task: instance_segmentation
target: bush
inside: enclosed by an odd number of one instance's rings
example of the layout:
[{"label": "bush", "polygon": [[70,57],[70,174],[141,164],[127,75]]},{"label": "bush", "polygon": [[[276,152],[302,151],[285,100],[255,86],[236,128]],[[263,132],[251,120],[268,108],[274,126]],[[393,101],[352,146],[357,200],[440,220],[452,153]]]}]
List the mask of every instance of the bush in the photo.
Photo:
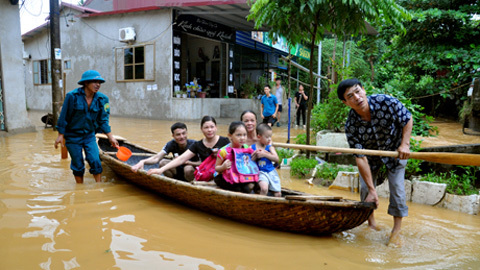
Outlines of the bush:
[{"label": "bush", "polygon": [[284,158],[289,158],[293,156],[294,155],[294,151],[293,149],[283,148],[277,148],[276,151],[279,157],[279,161],[281,162]]},{"label": "bush", "polygon": [[300,157],[302,158],[297,158],[293,159],[290,165],[290,172],[291,176],[294,176],[299,178],[303,178],[307,176],[318,163],[316,159],[308,159],[304,157]]},{"label": "bush", "polygon": [[474,186],[475,177],[475,173],[478,168],[471,166],[459,166],[465,170],[465,173],[461,175],[458,175],[453,172],[448,172],[437,174],[433,172],[427,174],[419,178],[420,181],[425,181],[439,183],[446,183],[447,185],[446,192],[451,194],[460,195],[469,195],[478,194],[478,190]]},{"label": "bush", "polygon": [[[405,171],[405,178],[408,179],[422,171],[421,170],[420,165],[423,161],[421,160],[414,159],[409,159],[406,166]],[[417,152],[421,149],[420,145],[422,141],[419,141],[413,138],[410,138],[410,151],[413,152]]]},{"label": "bush", "polygon": [[316,178],[327,179],[335,179],[339,172],[341,171],[354,172],[358,170],[353,166],[351,165],[347,166],[349,167],[341,166],[340,166],[336,163],[325,163],[320,166],[319,167],[315,176]]},{"label": "bush", "polygon": [[[297,135],[295,139],[295,144],[299,144],[306,145],[306,133],[302,133],[302,134]],[[311,145],[316,145],[316,143],[315,136],[311,136],[310,139],[311,139],[310,144]]]},{"label": "bush", "polygon": [[[322,103],[315,105],[312,110],[311,127],[315,134],[322,130],[331,130],[335,132],[341,132],[344,128],[347,116],[350,108],[344,104],[342,102],[337,96],[337,92],[336,89],[331,91],[328,95],[328,99]],[[336,88],[336,84],[332,86]]]}]

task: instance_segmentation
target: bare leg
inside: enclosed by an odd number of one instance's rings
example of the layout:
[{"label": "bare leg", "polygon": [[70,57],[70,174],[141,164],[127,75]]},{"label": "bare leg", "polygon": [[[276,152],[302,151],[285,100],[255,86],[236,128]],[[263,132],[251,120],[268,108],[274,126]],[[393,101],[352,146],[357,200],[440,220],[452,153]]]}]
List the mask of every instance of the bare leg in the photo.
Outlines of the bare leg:
[{"label": "bare leg", "polygon": [[260,193],[258,194],[263,195],[267,195],[268,191],[268,182],[266,181],[259,181],[258,184],[260,188]]},{"label": "bare leg", "polygon": [[74,176],[75,180],[77,184],[82,184],[84,179],[84,177],[82,176]]},{"label": "bare leg", "polygon": [[275,192],[274,195],[276,197],[281,197],[281,192]]},{"label": "bare leg", "polygon": [[101,174],[95,174],[93,175],[96,182],[101,182]]},{"label": "bare leg", "polygon": [[368,225],[371,229],[378,230],[378,228],[374,217],[374,213],[373,213],[369,216],[368,221]]},{"label": "bare leg", "polygon": [[184,175],[185,179],[189,182],[192,182],[194,179],[194,175],[195,167],[191,165],[186,165],[184,168]]},{"label": "bare leg", "polygon": [[401,246],[401,242],[400,235],[401,229],[402,217],[394,217],[394,225],[391,234],[388,244],[388,245]]},{"label": "bare leg", "polygon": [[[164,172],[164,175],[168,177],[173,178],[175,176],[176,172],[176,168],[171,168],[173,169],[170,169]],[[166,159],[162,159],[159,164],[159,166],[160,168],[164,166],[170,162],[172,160]]]}]

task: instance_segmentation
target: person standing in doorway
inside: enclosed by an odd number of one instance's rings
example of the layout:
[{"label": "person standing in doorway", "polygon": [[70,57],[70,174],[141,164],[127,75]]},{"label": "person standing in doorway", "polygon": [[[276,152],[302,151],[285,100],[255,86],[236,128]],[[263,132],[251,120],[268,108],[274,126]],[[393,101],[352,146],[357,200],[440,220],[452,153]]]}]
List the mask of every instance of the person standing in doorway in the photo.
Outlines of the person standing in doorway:
[{"label": "person standing in doorway", "polygon": [[[390,202],[387,213],[393,216],[394,224],[388,244],[399,245],[402,218],[408,216],[408,207],[406,203],[406,195],[404,183],[405,169],[410,152],[410,138],[413,124],[412,115],[399,100],[388,95],[382,94],[367,96],[364,88],[358,79],[348,79],[341,82],[337,89],[338,98],[346,105],[351,108],[345,125],[345,129],[348,142],[351,148],[381,150],[398,152],[398,158],[359,155],[355,155],[360,175],[361,190],[360,195],[362,201],[379,203],[376,188],[378,173],[381,167],[385,166],[388,172],[388,180],[390,192]],[[369,226],[374,229],[378,229],[372,212],[368,220]]]},{"label": "person standing in doorway", "polygon": [[283,101],[284,90],[282,85],[281,84],[282,81],[280,77],[277,77],[275,81],[276,81],[275,94],[278,104],[278,111],[276,119],[277,119],[277,127],[281,126],[280,125],[281,115],[281,113],[283,109],[282,107]]},{"label": "person standing in doorway", "polygon": [[71,157],[71,169],[77,183],[83,183],[85,167],[83,152],[85,152],[85,158],[90,166],[90,173],[93,174],[96,183],[101,181],[102,166],[99,155],[99,150],[96,141],[95,133],[105,133],[112,146],[116,147],[120,146],[112,134],[109,122],[110,107],[108,97],[99,91],[101,85],[105,81],[96,70],[88,70],[83,73],[81,80],[77,82],[81,87],[67,93],[62,108],[56,127],[58,131],[58,136],[54,144],[56,148],[65,141],[65,145]]},{"label": "person standing in doorway", "polygon": [[300,83],[298,92],[295,95],[295,102],[297,110],[296,116],[297,120],[297,126],[301,125],[300,124],[300,116],[302,117],[303,125],[304,129],[306,126],[306,115],[307,103],[308,97],[304,90],[303,84],[302,86]]}]

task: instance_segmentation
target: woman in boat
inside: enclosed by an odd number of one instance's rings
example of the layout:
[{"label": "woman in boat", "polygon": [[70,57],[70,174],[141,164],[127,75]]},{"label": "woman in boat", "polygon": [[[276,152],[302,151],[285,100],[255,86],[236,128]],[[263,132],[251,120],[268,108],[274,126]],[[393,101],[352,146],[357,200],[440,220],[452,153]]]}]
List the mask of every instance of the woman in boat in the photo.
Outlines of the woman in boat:
[{"label": "woman in boat", "polygon": [[216,134],[217,130],[216,120],[210,116],[204,116],[201,121],[201,128],[204,138],[196,142],[187,150],[181,155],[173,160],[169,163],[162,167],[158,169],[150,169],[147,173],[148,175],[155,174],[162,174],[166,171],[170,169],[175,168],[183,164],[187,161],[196,156],[198,156],[202,162],[206,159],[212,154],[216,154],[218,150],[229,143],[229,139],[226,137],[220,136]]},{"label": "woman in boat", "polygon": [[[242,182],[238,176],[238,170],[235,174],[232,165],[236,162],[235,159],[234,149],[250,148],[246,144],[247,132],[245,124],[240,121],[235,121],[230,124],[228,134],[231,142],[218,151],[215,167],[215,171],[219,173],[214,179],[215,182],[220,188],[232,191],[247,193],[251,193],[256,183],[251,180],[247,182]],[[253,153],[253,149],[249,149]],[[257,172],[258,174],[258,167]]]},{"label": "woman in boat", "polygon": [[256,143],[258,139],[257,136],[256,132],[257,122],[257,117],[256,113],[250,110],[246,110],[242,112],[240,119],[245,125],[247,133],[247,138],[245,143],[250,146]]}]

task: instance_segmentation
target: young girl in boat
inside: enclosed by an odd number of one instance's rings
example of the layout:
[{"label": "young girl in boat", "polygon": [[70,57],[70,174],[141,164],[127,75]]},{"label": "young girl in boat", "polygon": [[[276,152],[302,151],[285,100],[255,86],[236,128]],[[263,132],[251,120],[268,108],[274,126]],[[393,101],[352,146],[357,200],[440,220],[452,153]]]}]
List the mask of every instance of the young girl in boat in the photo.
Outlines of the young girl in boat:
[{"label": "young girl in boat", "polygon": [[158,169],[150,169],[147,173],[148,175],[155,174],[162,174],[166,171],[181,165],[192,158],[197,155],[202,162],[206,159],[212,154],[216,154],[218,150],[229,143],[229,139],[225,137],[220,136],[216,134],[217,130],[216,120],[210,116],[204,116],[201,121],[201,128],[204,138],[196,142],[187,150],[181,155],[173,160],[169,163],[162,167]]},{"label": "young girl in boat", "polygon": [[260,171],[259,176],[259,180],[258,184],[260,188],[260,195],[266,195],[270,189],[274,196],[279,197],[281,196],[281,185],[279,176],[275,168],[273,162],[277,163],[279,162],[279,158],[274,148],[271,144],[272,140],[272,128],[268,125],[263,123],[258,125],[256,129],[257,136],[258,138],[257,142],[250,147],[255,151],[252,156],[253,160],[256,160]]},{"label": "young girl in boat", "polygon": [[237,183],[233,182],[231,178],[223,174],[228,174],[232,167],[235,160],[233,149],[244,149],[249,147],[245,144],[247,137],[247,131],[244,123],[240,121],[235,121],[230,124],[228,131],[228,136],[231,142],[227,145],[219,150],[217,157],[215,168],[215,171],[219,173],[214,178],[215,183],[221,188],[228,190],[246,193],[251,193],[254,187],[255,183],[253,182],[241,183]]}]

